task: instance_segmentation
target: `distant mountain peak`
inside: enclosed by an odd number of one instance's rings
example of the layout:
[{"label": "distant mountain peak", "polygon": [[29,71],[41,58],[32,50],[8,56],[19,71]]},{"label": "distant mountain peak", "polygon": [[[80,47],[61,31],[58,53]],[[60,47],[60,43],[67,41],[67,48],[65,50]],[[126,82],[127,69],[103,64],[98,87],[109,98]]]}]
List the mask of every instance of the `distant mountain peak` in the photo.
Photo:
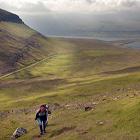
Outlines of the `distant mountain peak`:
[{"label": "distant mountain peak", "polygon": [[1,21],[12,22],[17,23],[24,24],[22,20],[23,19],[19,19],[21,18],[17,15],[2,9],[0,9],[0,23]]}]

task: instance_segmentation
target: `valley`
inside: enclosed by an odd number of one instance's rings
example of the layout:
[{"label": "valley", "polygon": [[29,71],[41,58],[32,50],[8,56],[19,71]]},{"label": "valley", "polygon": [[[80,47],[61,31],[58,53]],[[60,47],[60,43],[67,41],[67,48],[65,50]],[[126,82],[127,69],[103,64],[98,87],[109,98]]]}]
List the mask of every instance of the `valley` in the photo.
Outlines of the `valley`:
[{"label": "valley", "polygon": [[[28,133],[20,138],[19,140],[84,140],[103,140],[122,140],[126,139],[131,140],[140,138],[139,125],[140,119],[139,115],[140,105],[140,50],[131,48],[122,47],[121,43],[117,43],[91,39],[58,38],[45,37],[23,24],[2,21],[0,24],[0,76],[0,127],[0,140],[8,140],[17,127],[23,127],[27,129]],[[42,137],[38,135],[39,130],[37,124],[34,119],[36,110],[42,103],[47,103],[51,106],[52,113],[49,117],[49,124],[47,128],[47,133]],[[85,108],[90,108],[89,110],[85,110]],[[23,57],[15,57],[19,55]]]}]

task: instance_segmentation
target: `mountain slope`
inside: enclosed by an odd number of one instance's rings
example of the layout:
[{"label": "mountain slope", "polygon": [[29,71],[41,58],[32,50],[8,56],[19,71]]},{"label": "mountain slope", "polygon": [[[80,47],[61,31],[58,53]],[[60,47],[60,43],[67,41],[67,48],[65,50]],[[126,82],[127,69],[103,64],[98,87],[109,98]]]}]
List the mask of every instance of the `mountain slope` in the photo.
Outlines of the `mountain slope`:
[{"label": "mountain slope", "polygon": [[48,46],[47,38],[46,38],[23,23],[21,19],[16,15],[0,9],[0,55],[0,75],[6,74],[7,72],[11,72],[15,70],[26,66],[36,62],[37,61],[42,59],[54,51],[52,49],[50,46]]},{"label": "mountain slope", "polygon": [[[110,140],[139,139],[140,133],[139,128],[140,118],[139,120],[140,100],[140,50],[136,49],[124,48],[114,45],[110,42],[106,42],[92,39],[78,39],[46,38],[41,35],[24,24],[2,21],[0,24],[0,69],[2,75],[14,71],[14,72],[6,77],[0,79],[0,140],[8,140],[17,127],[25,127],[29,132],[18,140],[42,140],[46,139],[51,140],[86,140],[99,139]],[[47,134],[42,137],[38,136],[39,132],[37,124],[34,123],[35,111],[42,103],[49,103],[53,114],[49,117],[49,124],[47,128]],[[85,107],[89,107],[89,111],[85,111]]]},{"label": "mountain slope", "polygon": [[19,18],[20,17],[15,14],[9,12],[2,9],[0,9],[0,21],[4,21],[9,22],[19,23],[23,24],[23,21]]}]

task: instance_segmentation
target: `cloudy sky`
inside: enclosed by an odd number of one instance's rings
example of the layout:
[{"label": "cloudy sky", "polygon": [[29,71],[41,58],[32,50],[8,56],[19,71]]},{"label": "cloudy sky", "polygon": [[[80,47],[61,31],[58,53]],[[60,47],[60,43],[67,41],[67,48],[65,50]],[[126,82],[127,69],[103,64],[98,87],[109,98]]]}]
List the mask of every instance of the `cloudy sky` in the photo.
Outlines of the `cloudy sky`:
[{"label": "cloudy sky", "polygon": [[124,10],[131,10],[140,7],[140,0],[0,0],[0,7],[9,10],[24,13],[28,14],[32,14],[30,12],[34,13],[38,13],[55,12],[100,12],[105,11]]},{"label": "cloudy sky", "polygon": [[68,35],[72,34],[76,35],[78,32],[78,36],[80,34],[86,34],[86,33],[90,34],[94,31],[100,30],[101,31],[108,31],[112,30],[117,31],[125,30],[123,31],[131,30],[129,31],[136,30],[140,30],[140,0],[0,0],[0,8],[2,8],[13,12],[17,14],[30,26],[34,28],[42,33],[46,35],[48,34],[53,35]]}]

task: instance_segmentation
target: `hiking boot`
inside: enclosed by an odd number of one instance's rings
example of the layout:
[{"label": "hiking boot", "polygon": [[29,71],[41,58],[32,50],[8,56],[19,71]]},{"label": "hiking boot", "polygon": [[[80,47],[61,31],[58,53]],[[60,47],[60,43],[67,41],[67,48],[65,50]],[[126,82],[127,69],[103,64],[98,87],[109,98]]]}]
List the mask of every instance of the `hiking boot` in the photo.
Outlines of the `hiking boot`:
[{"label": "hiking boot", "polygon": [[40,132],[40,135],[43,135],[43,132]]},{"label": "hiking boot", "polygon": [[46,130],[44,130],[44,133],[46,133]]}]

